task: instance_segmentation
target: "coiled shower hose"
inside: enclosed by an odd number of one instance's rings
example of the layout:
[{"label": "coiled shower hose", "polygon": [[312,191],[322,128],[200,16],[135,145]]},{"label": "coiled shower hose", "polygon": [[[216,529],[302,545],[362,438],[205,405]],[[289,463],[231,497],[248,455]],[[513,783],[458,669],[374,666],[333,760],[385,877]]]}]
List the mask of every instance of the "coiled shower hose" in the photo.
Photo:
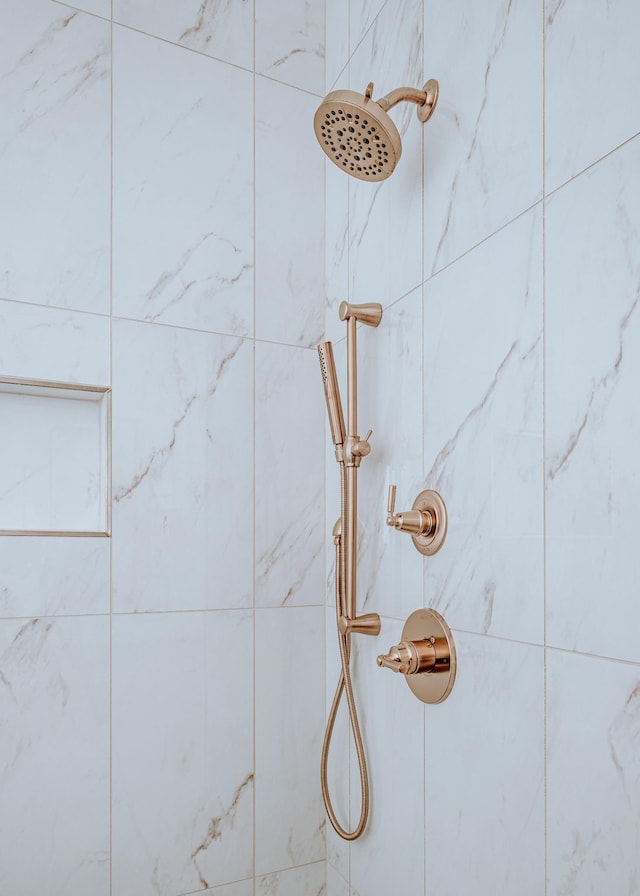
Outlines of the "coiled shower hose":
[{"label": "coiled shower hose", "polygon": [[[335,601],[336,605],[336,621],[341,663],[341,673],[328,717],[321,757],[321,785],[323,798],[328,817],[334,829],[341,838],[352,841],[360,837],[366,825],[369,811],[369,785],[365,751],[359,725],[350,672],[350,633],[341,633],[339,624],[345,601],[344,584],[346,579],[344,553],[342,549],[342,535],[346,530],[346,470],[341,462],[341,533],[334,538],[336,549]],[[334,726],[343,691],[346,695],[350,722],[357,754],[361,785],[361,812],[359,822],[353,831],[348,831],[340,825],[333,808],[329,791],[327,771],[328,758]]]}]

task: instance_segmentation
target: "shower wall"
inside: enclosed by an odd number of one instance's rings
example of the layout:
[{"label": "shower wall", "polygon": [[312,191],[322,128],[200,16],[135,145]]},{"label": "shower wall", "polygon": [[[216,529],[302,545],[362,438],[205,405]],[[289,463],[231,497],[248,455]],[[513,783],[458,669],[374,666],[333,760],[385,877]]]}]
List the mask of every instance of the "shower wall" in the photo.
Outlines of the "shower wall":
[{"label": "shower wall", "polygon": [[[373,451],[360,468],[360,606],[383,614],[381,637],[357,639],[356,678],[372,780],[371,820],[365,835],[350,847],[328,832],[328,896],[382,896],[394,892],[447,896],[464,893],[542,896],[638,892],[640,877],[640,615],[636,509],[640,502],[640,414],[637,393],[640,376],[640,116],[637,104],[639,7],[630,0],[581,2],[425,0],[327,0],[327,83],[360,91],[373,79],[377,96],[392,88],[440,79],[440,102],[432,120],[422,128],[411,105],[392,110],[403,137],[403,155],[391,179],[378,185],[353,181],[327,163],[327,322],[332,338],[344,337],[336,312],[338,301],[380,301],[386,307],[379,330],[361,329],[361,430],[373,428]],[[398,641],[406,615],[422,605],[437,608],[453,628],[460,665],[455,689],[445,704],[424,708],[400,677],[375,667],[375,655]],[[387,485],[398,485],[397,509],[408,509],[423,486],[440,490],[449,509],[449,536],[438,556],[422,558],[407,537],[384,526]],[[339,802],[343,818],[359,815],[358,766],[340,759],[349,753],[343,718],[332,765],[333,788],[351,792]],[[327,467],[327,526],[338,515],[334,468]],[[329,640],[328,685],[334,688],[338,662]]]},{"label": "shower wall", "polygon": [[324,86],[324,9],[301,2],[202,4],[197,0],[84,0],[72,6],[47,0],[2,3],[0,26],[0,375],[113,387],[113,538],[0,537],[0,892],[14,896],[169,896],[206,891],[225,896],[315,896],[324,890],[325,844],[317,765],[324,716],[324,481],[323,398],[314,351],[324,327],[324,164],[309,123]]}]

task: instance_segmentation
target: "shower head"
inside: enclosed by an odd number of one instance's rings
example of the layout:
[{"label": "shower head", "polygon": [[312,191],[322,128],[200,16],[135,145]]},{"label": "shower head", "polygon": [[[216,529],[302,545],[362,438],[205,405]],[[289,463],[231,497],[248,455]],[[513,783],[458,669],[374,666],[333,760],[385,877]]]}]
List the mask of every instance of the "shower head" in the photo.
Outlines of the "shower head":
[{"label": "shower head", "polygon": [[363,96],[352,90],[340,90],[329,93],[318,108],[314,118],[314,129],[321,147],[334,164],[356,178],[367,181],[380,181],[386,179],[393,171],[401,155],[402,147],[400,135],[393,121],[386,112],[399,102],[408,101],[418,104],[418,119],[423,122],[428,121],[435,108],[438,97],[438,82],[432,78],[425,85],[422,91],[412,88],[398,88],[377,101],[372,100],[373,83],[369,84]]},{"label": "shower head", "polygon": [[332,343],[328,341],[318,345],[318,352],[324,388],[332,439],[336,448],[344,443],[345,437],[345,426],[333,353]]}]

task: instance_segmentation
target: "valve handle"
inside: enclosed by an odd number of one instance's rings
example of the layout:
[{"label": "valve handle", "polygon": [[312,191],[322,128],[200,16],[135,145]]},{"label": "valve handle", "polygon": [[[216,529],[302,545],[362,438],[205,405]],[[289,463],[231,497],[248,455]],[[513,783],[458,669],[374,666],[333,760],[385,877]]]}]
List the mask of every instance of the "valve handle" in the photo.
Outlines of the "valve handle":
[{"label": "valve handle", "polygon": [[[388,517],[393,517],[395,508],[395,503],[397,486],[393,484],[389,486],[388,494],[388,498],[387,511]],[[393,522],[389,523],[389,520],[387,520],[388,525],[393,525]]]}]

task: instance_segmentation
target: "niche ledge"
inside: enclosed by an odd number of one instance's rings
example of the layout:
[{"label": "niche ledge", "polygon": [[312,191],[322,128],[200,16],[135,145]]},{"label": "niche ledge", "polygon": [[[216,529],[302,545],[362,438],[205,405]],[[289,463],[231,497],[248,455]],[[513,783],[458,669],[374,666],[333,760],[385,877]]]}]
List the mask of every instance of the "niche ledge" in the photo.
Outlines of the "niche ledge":
[{"label": "niche ledge", "polygon": [[106,537],[110,535],[110,466],[111,390],[106,387],[4,377],[0,377],[0,535],[83,536]]}]

